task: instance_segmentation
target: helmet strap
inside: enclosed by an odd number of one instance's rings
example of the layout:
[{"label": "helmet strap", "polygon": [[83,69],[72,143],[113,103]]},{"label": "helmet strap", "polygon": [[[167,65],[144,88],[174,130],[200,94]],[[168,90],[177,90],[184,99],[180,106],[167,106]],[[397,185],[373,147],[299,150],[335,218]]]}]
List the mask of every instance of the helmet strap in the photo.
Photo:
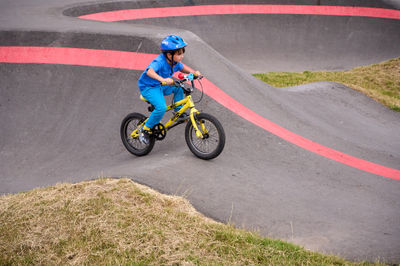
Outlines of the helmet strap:
[{"label": "helmet strap", "polygon": [[[165,55],[167,59],[167,60],[171,65],[171,76],[173,73],[173,68],[175,64],[176,66],[176,63],[173,58],[174,58],[174,56],[176,52],[175,50],[173,51],[172,51],[165,53]],[[168,58],[167,53],[170,53],[171,55],[171,60]]]}]

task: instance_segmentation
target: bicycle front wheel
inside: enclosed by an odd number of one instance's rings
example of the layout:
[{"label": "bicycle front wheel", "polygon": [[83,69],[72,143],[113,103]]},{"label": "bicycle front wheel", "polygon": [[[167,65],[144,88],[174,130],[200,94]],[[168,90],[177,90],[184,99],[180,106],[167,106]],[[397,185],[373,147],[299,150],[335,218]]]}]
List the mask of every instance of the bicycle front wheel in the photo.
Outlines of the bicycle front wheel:
[{"label": "bicycle front wheel", "polygon": [[131,137],[131,133],[138,128],[138,126],[142,125],[146,118],[145,116],[139,113],[131,113],[126,116],[123,120],[121,124],[120,131],[121,138],[124,145],[127,150],[131,153],[137,156],[142,156],[146,155],[154,148],[155,138],[151,135],[149,140],[150,140],[149,144],[147,145],[139,141],[139,137]]},{"label": "bicycle front wheel", "polygon": [[186,142],[189,148],[193,154],[202,159],[207,160],[212,159],[216,157],[222,152],[225,145],[225,135],[224,130],[220,122],[216,118],[211,115],[205,113],[201,113],[197,115],[196,114],[195,119],[196,125],[203,135],[203,139],[196,136],[196,131],[192,124],[190,120],[187,124],[185,130],[185,136]]}]

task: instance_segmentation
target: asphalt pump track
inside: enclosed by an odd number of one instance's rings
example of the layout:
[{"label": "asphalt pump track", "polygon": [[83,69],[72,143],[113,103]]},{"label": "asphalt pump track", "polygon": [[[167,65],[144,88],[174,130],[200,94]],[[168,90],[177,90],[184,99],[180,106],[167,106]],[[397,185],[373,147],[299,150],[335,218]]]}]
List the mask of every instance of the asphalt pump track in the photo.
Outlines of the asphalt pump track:
[{"label": "asphalt pump track", "polygon": [[[1,0],[0,5],[0,170],[0,194],[13,193],[63,182],[77,182],[102,176],[127,177],[165,193],[185,195],[200,212],[217,220],[260,232],[264,236],[286,240],[316,251],[342,256],[349,259],[394,262],[400,262],[400,115],[339,83],[321,82],[295,87],[275,88],[255,79],[249,73],[273,71],[340,70],[383,61],[400,55],[400,17],[396,1],[282,1],[278,4],[274,1],[95,1],[88,3],[77,0],[49,1]],[[150,155],[141,158],[133,157],[124,149],[119,136],[119,124],[128,112],[146,112],[146,105],[139,100],[137,78],[147,64],[159,51],[159,41],[168,34],[180,34],[189,44],[184,62],[205,74],[205,97],[197,108],[218,117],[226,130],[227,140],[224,152],[215,160],[203,161],[193,156],[186,146],[183,134],[184,126],[169,131],[164,142],[158,142]]]}]

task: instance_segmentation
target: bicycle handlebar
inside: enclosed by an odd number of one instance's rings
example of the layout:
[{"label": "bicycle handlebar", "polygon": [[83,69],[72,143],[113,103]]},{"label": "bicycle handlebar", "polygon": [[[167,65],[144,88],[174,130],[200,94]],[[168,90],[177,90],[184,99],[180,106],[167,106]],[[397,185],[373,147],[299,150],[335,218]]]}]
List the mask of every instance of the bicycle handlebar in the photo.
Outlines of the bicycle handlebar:
[{"label": "bicycle handlebar", "polygon": [[[192,81],[196,79],[200,79],[199,80],[203,78],[203,76],[196,76],[192,73],[191,73],[187,75],[182,74],[184,73],[179,73],[178,76],[178,78],[174,78],[174,81],[180,83],[178,84],[188,81]],[[165,85],[169,85],[165,82],[160,82],[160,84],[164,86]]]},{"label": "bicycle handlebar", "polygon": [[185,75],[183,73],[179,73],[178,76],[179,81],[180,83],[184,82],[189,81],[193,82],[193,80],[197,79],[201,79],[204,77],[202,76],[196,76],[192,73]]}]

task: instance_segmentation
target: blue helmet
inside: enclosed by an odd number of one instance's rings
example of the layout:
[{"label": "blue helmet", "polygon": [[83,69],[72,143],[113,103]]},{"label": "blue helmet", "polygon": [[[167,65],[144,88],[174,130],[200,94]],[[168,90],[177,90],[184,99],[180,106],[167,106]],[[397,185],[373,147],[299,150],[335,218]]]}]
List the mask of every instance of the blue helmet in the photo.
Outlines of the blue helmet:
[{"label": "blue helmet", "polygon": [[173,51],[178,50],[187,46],[187,44],[180,36],[174,35],[170,35],[163,39],[163,40],[161,43],[161,51],[164,52],[169,52]]}]

